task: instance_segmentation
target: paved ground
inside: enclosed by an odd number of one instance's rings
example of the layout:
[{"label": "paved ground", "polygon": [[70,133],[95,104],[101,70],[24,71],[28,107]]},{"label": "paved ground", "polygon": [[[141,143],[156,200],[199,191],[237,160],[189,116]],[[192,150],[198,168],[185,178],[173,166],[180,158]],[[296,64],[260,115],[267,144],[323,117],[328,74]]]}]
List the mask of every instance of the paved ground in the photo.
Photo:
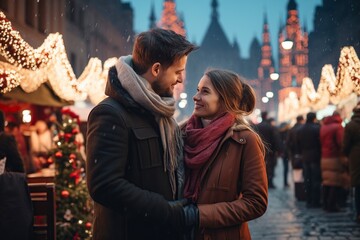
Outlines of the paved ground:
[{"label": "paved ground", "polygon": [[334,239],[338,240],[347,239],[356,239],[360,240],[360,224],[353,221],[353,210],[351,198],[349,198],[348,205],[343,211],[336,213],[329,213],[324,211],[320,208],[312,209],[305,208],[305,202],[296,200],[294,194],[294,188],[291,175],[289,176],[290,182],[290,188],[283,189],[282,172],[282,161],[279,159],[276,171],[276,175],[275,184],[278,188],[269,190],[269,203],[267,211],[263,216],[258,219],[249,222],[250,229],[253,240],[298,240],[302,239],[315,240],[327,240]]}]

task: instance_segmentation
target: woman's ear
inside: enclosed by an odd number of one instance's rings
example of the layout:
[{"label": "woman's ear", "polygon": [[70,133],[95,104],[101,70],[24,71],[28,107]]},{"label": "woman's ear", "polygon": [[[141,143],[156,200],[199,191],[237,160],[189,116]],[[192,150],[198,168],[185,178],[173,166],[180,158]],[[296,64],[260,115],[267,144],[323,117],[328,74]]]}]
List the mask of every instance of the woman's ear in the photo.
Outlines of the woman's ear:
[{"label": "woman's ear", "polygon": [[160,71],[161,64],[158,62],[157,62],[153,64],[151,68],[151,72],[153,76],[157,77]]}]

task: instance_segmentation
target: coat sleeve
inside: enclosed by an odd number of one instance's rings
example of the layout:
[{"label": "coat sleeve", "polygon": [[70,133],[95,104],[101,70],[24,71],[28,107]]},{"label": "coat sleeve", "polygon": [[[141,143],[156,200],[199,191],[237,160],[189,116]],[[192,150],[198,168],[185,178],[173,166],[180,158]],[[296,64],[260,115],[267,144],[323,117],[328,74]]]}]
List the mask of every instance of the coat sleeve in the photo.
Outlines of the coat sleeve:
[{"label": "coat sleeve", "polygon": [[346,125],[344,131],[344,135],[342,147],[342,151],[344,155],[348,157],[350,153],[351,146],[352,140],[351,129],[350,124],[352,123],[348,123],[348,125]]},{"label": "coat sleeve", "polygon": [[217,228],[233,226],[243,223],[262,216],[266,212],[268,201],[268,188],[265,164],[264,155],[261,149],[261,140],[252,133],[250,133],[246,139],[247,143],[244,147],[242,156],[240,161],[243,161],[243,169],[239,172],[244,176],[238,176],[238,179],[242,178],[242,184],[239,197],[235,200],[230,202],[221,202],[210,204],[199,205],[200,219],[200,228]]},{"label": "coat sleeve", "polygon": [[87,144],[86,153],[87,151],[87,183],[89,192],[94,201],[108,208],[118,212],[137,217],[143,217],[150,220],[166,221],[169,211],[169,205],[165,198],[159,194],[142,189],[136,186],[127,180],[125,176],[128,162],[128,154],[129,134],[124,121],[118,110],[111,106],[107,105],[98,105],[91,112],[88,119]]}]

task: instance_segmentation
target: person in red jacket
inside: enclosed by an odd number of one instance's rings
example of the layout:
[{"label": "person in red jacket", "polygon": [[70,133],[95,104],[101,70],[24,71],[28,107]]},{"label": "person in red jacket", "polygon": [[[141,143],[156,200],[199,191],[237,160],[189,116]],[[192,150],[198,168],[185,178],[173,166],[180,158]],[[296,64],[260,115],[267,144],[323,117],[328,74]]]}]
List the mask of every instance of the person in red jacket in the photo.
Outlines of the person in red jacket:
[{"label": "person in red jacket", "polygon": [[335,111],[332,116],[329,116],[323,119],[323,123],[320,129],[321,155],[321,169],[322,175],[323,197],[323,207],[325,211],[335,212],[340,210],[339,201],[339,197],[341,193],[343,182],[344,167],[341,160],[342,154],[342,146],[344,129],[342,125],[342,119],[339,114],[339,113]]}]

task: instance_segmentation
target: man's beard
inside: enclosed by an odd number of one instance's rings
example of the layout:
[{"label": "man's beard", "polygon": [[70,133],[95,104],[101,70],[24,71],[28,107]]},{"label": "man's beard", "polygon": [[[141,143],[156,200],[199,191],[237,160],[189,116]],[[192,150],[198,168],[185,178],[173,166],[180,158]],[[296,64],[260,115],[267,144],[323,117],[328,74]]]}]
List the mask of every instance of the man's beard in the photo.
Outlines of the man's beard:
[{"label": "man's beard", "polygon": [[152,85],[151,84],[153,91],[154,89],[154,92],[158,94],[161,97],[173,97],[173,90],[172,92],[171,88],[164,89],[161,85],[158,84],[158,80],[157,80],[155,81],[154,81]]}]

